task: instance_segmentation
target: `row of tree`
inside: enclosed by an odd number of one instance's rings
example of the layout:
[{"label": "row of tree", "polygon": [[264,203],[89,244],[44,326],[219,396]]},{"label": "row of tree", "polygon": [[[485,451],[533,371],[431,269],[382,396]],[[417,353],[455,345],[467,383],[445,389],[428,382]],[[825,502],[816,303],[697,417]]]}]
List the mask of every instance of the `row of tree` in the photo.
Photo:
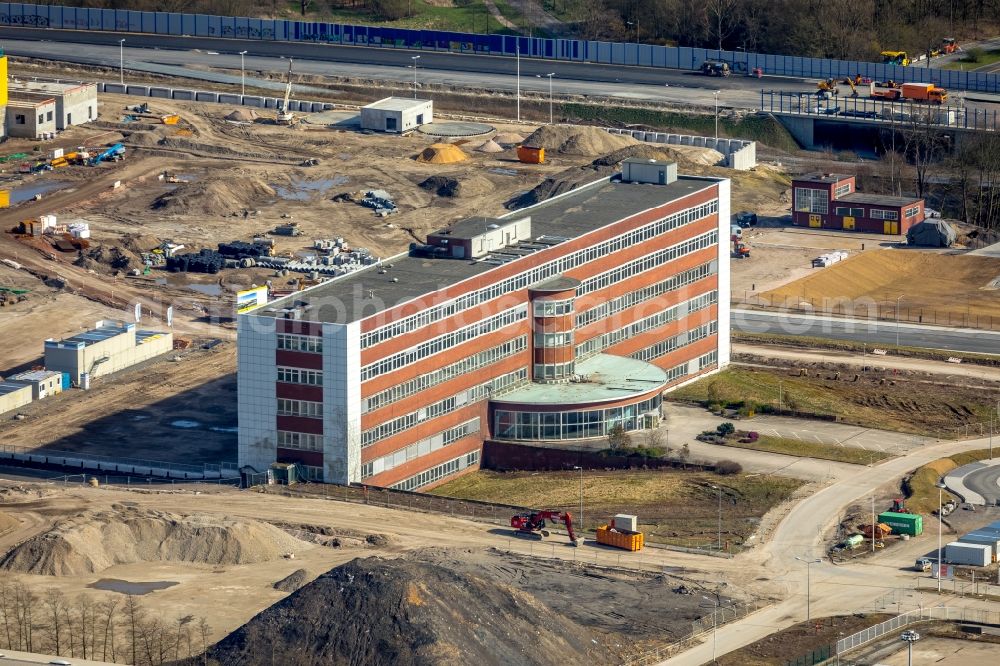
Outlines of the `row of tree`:
[{"label": "row of tree", "polygon": [[189,659],[206,651],[212,629],[206,620],[189,615],[170,621],[145,607],[138,596],[117,594],[99,602],[85,593],[71,598],[60,591],[52,589],[40,594],[19,579],[0,575],[0,647],[5,649],[147,666],[157,666],[181,659]]}]

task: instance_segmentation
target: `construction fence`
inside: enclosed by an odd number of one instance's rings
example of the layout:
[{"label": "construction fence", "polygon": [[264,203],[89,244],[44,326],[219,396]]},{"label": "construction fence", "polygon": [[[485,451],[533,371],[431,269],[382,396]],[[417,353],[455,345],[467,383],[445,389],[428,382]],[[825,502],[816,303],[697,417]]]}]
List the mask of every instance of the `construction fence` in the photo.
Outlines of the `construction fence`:
[{"label": "construction fence", "polygon": [[85,470],[96,476],[139,477],[155,477],[167,479],[197,480],[239,479],[238,464],[233,462],[192,464],[123,457],[114,457],[39,448],[32,448],[9,444],[0,444],[0,463],[31,468]]},{"label": "construction fence", "polygon": [[878,321],[911,323],[992,330],[1000,330],[1000,317],[980,314],[971,309],[942,310],[927,308],[895,307],[894,303],[877,303],[869,299],[856,301],[845,299],[785,296],[773,297],[744,290],[731,292],[731,305],[735,308],[747,308],[803,314],[841,316],[848,318]]},{"label": "construction fence", "polygon": [[92,31],[344,45],[511,56],[520,55],[531,58],[698,71],[705,60],[726,61],[737,75],[751,75],[758,69],[769,75],[828,79],[859,75],[881,81],[889,80],[935,84],[948,89],[993,93],[1000,92],[1000,76],[994,74],[926,68],[926,64],[907,67],[878,63],[752,53],[748,52],[586,40],[541,38],[499,34],[478,34],[430,30],[413,30],[309,21],[277,20],[168,12],[155,12],[15,3],[0,3],[0,25]]},{"label": "construction fence", "polygon": [[909,611],[883,622],[846,637],[837,642],[835,648],[835,654],[840,655],[875,640],[899,630],[912,623],[928,620],[936,620],[970,622],[981,624],[1000,624],[1000,611],[991,611],[976,609],[936,606]]}]

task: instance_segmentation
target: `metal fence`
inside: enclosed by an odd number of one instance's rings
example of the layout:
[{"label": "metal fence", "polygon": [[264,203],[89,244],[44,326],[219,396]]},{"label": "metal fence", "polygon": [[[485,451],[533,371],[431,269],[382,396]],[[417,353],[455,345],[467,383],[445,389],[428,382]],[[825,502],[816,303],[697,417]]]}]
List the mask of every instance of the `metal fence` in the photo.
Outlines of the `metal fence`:
[{"label": "metal fence", "polygon": [[785,662],[785,666],[812,666],[823,663],[834,656],[834,646],[828,645],[811,650],[804,654],[791,660]]},{"label": "metal fence", "polygon": [[898,128],[900,130],[917,127],[923,128],[928,126],[981,131],[996,131],[1000,117],[996,110],[982,109],[968,109],[962,106],[931,106],[908,102],[897,102],[867,97],[851,97],[842,95],[829,99],[818,99],[814,94],[769,90],[762,90],[760,111],[782,115],[802,115],[822,119],[848,120]]},{"label": "metal fence", "polygon": [[767,74],[812,78],[841,78],[858,75],[874,79],[932,83],[953,90],[1000,92],[1000,76],[993,74],[914,67],[902,67],[880,63],[849,61],[696,48],[566,39],[553,39],[493,34],[480,34],[427,30],[412,30],[307,21],[276,20],[180,13],[138,11],[14,3],[0,3],[0,25],[45,28],[276,41],[338,44],[514,56],[518,51],[522,56],[546,59],[691,70],[698,70],[704,60],[725,60],[737,74],[747,74],[758,68]]},{"label": "metal fence", "polygon": [[9,444],[0,444],[0,462],[5,460],[21,466],[30,467],[34,465],[90,470],[100,475],[105,474],[139,476],[148,476],[181,479],[205,479],[234,478],[239,476],[238,464],[233,462],[192,464],[123,457],[116,457],[40,448],[32,448]]},{"label": "metal fence", "polygon": [[927,620],[937,620],[971,622],[986,624],[1000,624],[1000,611],[991,611],[979,609],[959,608],[936,606],[906,612],[886,621],[863,630],[839,640],[836,645],[835,654],[840,655],[915,622]]}]

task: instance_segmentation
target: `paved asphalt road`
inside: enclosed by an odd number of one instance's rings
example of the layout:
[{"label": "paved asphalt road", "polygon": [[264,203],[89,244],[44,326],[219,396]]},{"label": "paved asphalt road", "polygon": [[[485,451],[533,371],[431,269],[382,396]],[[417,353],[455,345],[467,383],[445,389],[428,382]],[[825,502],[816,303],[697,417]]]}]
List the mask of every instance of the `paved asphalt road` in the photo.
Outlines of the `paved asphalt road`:
[{"label": "paved asphalt road", "polygon": [[[882,345],[895,345],[897,338],[897,324],[890,321],[874,321],[832,317],[733,309],[731,317],[733,329],[742,332],[808,336],[868,343],[870,348]],[[943,350],[994,354],[1000,354],[1000,332],[930,326],[916,324],[900,323],[898,327],[899,345]]]},{"label": "paved asphalt road", "polygon": [[[990,466],[973,472],[964,477],[963,482],[967,488],[977,493],[985,499],[988,505],[993,505],[1000,497],[1000,466]],[[998,441],[997,453],[1000,455],[1000,441]]]},{"label": "paved asphalt road", "polygon": [[[203,65],[240,70],[239,50],[247,50],[246,65],[248,75],[258,71],[281,73],[288,69],[284,57],[295,57],[295,71],[299,73],[351,76],[409,82],[413,81],[412,56],[418,55],[418,81],[467,87],[488,87],[513,90],[516,86],[516,62],[510,57],[320,44],[168,36],[1,27],[0,36],[7,54],[117,67],[119,63],[119,39],[125,39],[125,68],[142,69],[145,62],[179,66]],[[759,108],[761,88],[813,92],[816,84],[801,79],[766,77],[762,80],[734,76],[726,79],[711,78],[689,71],[521,58],[521,88],[538,92],[548,92],[547,74],[554,73],[553,93],[595,95],[714,106],[714,91],[720,90],[720,105],[732,107]]]}]

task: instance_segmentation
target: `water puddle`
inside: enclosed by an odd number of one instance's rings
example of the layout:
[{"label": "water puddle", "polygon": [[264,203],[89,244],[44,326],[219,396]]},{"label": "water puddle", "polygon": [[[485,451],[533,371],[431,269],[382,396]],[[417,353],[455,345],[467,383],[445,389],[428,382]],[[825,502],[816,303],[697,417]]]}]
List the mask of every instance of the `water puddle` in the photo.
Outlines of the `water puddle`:
[{"label": "water puddle", "polygon": [[4,189],[0,189],[0,208],[12,206],[34,199],[36,195],[42,195],[42,198],[46,194],[66,187],[69,183],[61,181],[40,181]]},{"label": "water puddle", "polygon": [[134,582],[117,579],[101,579],[89,585],[89,588],[116,592],[127,595],[140,596],[177,585],[179,582],[171,581],[162,581]]},{"label": "water puddle", "polygon": [[321,179],[312,181],[294,178],[286,185],[271,184],[275,191],[280,198],[287,201],[308,201],[317,193],[321,194],[333,187],[347,183],[349,179],[345,176],[337,176],[331,179]]},{"label": "water puddle", "polygon": [[489,169],[490,173],[495,173],[500,175],[517,176],[518,172],[516,170],[498,167]]},{"label": "water puddle", "polygon": [[187,285],[187,288],[200,293],[211,296],[221,296],[223,291],[221,286],[217,284],[212,283],[210,284],[193,284]]},{"label": "water puddle", "polygon": [[201,423],[197,421],[184,419],[175,420],[170,422],[170,426],[177,428],[188,429],[192,429],[201,427]]}]

